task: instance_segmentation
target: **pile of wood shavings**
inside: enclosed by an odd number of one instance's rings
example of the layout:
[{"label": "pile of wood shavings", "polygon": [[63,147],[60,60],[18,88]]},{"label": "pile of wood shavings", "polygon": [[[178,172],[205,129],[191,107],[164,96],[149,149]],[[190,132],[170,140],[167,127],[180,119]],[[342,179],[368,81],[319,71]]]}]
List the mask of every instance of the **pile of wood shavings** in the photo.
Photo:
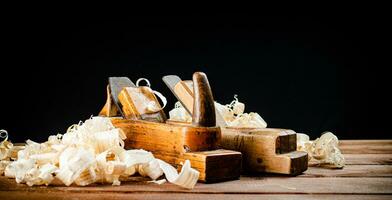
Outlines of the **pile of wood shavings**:
[{"label": "pile of wood shavings", "polygon": [[305,151],[308,153],[310,161],[314,161],[316,165],[332,168],[343,168],[345,164],[345,160],[343,155],[338,147],[339,142],[337,137],[333,133],[329,132],[324,132],[321,137],[311,142],[308,135],[301,133],[297,133],[297,150],[301,151]]},{"label": "pile of wood shavings", "polygon": [[[244,103],[238,101],[237,95],[234,95],[234,100],[229,104],[223,105],[215,101],[215,107],[217,111],[221,114],[226,123],[230,127],[236,127],[257,128],[266,128],[267,124],[264,120],[258,113],[252,112],[248,113],[244,113],[245,107]],[[174,110],[173,108],[169,113],[170,120],[189,122],[193,121],[190,115],[181,104],[180,102],[176,102]]]},{"label": "pile of wood shavings", "polygon": [[[114,185],[120,185],[121,181],[126,181],[129,177],[138,173],[143,176],[155,180],[164,175],[169,182],[189,189],[193,188],[197,181],[199,176],[199,172],[191,168],[189,160],[185,161],[180,174],[178,174],[176,169],[172,166],[161,160],[154,158],[152,153],[142,150],[125,150],[123,141],[126,137],[121,130],[114,127],[109,118],[101,117],[93,117],[82,123],[71,126],[64,135],[51,135],[45,143],[37,143],[30,140],[26,141],[26,145],[16,151],[13,145],[6,138],[0,145],[0,157],[1,161],[0,170],[0,175],[4,173],[4,175],[11,178],[15,178],[17,183],[25,183],[30,186],[36,185],[63,184],[67,186],[74,184],[81,186],[88,185],[94,183],[110,183]],[[158,183],[165,182],[165,179],[155,181]]]}]

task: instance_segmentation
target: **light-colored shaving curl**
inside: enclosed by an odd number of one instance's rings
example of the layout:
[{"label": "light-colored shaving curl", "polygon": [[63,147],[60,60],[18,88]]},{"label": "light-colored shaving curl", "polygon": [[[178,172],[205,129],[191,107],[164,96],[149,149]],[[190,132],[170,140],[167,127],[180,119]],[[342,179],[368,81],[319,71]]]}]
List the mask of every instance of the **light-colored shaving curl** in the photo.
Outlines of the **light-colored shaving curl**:
[{"label": "light-colored shaving curl", "polygon": [[[144,102],[148,105],[146,107],[149,112],[153,113],[158,112],[162,110],[166,107],[167,103],[167,101],[166,97],[159,92],[154,90],[151,91],[154,93],[155,97],[156,96],[162,101],[163,105],[161,108],[156,102],[152,101],[148,101],[147,98]],[[151,88],[151,85],[148,79],[144,78],[139,78],[136,82],[136,86],[139,87],[141,81],[145,81],[147,85],[147,87]]]},{"label": "light-colored shaving curl", "polygon": [[[229,104],[225,105],[215,102],[215,108],[220,114],[226,122],[227,126],[231,127],[252,128],[266,128],[267,124],[264,120],[258,113],[252,112],[248,113],[244,113],[245,107],[244,103],[239,102],[236,94],[233,101]],[[176,102],[175,108],[170,111],[169,114],[170,119],[175,121],[192,122],[192,117],[185,109],[180,102]]]},{"label": "light-colored shaving curl", "polygon": [[326,167],[335,168],[343,168],[345,164],[345,160],[343,155],[338,147],[338,139],[335,135],[330,132],[325,132],[322,136],[314,141],[310,141],[308,135],[300,133],[297,133],[297,150],[301,151],[305,151],[308,153],[310,161],[314,161],[317,165]]},{"label": "light-colored shaving curl", "polygon": [[[100,117],[92,117],[84,122],[70,127],[64,135],[56,135],[50,136],[46,142],[42,143],[27,140],[24,148],[20,148],[16,156],[12,157],[13,154],[11,150],[14,146],[9,141],[5,140],[0,144],[1,155],[0,172],[6,176],[11,178],[15,178],[17,183],[25,183],[30,186],[55,184],[56,181],[67,186],[74,184],[81,186],[85,186],[94,183],[109,183],[113,185],[120,185],[121,181],[125,181],[131,176],[137,174],[150,178],[154,181],[165,174],[167,179],[171,182],[185,188],[193,188],[197,181],[199,176],[198,171],[191,169],[188,160],[183,167],[183,172],[178,175],[179,178],[172,178],[178,176],[172,170],[176,171],[173,167],[166,163],[155,158],[152,153],[142,150],[124,150],[124,144],[125,134],[119,129],[115,128],[112,124],[110,118]],[[161,180],[156,183],[164,182]],[[171,171],[167,169],[172,167]]]}]

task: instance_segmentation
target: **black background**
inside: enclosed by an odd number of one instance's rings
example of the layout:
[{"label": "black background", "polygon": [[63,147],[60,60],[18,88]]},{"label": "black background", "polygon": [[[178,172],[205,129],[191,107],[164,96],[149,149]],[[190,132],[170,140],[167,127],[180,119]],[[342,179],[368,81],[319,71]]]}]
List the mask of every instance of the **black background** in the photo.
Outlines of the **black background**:
[{"label": "black background", "polygon": [[191,16],[138,16],[98,13],[86,14],[70,12],[30,12],[11,15],[3,19],[2,32],[6,35],[3,39],[3,48],[6,52],[2,60],[0,85],[1,97],[1,115],[0,128],[8,130],[11,140],[21,142],[27,139],[42,141],[52,134],[63,133],[69,125],[97,114],[105,102],[107,76],[129,76],[134,82],[140,77],[148,78],[152,84],[152,88],[161,92],[168,98],[167,113],[173,106],[175,101],[173,96],[161,80],[162,75],[176,74],[185,79],[190,79],[193,72],[200,71],[207,73],[216,101],[228,104],[236,93],[246,105],[246,111],[256,111],[265,119],[270,127],[288,128],[309,134],[313,139],[325,131],[331,131],[341,138],[390,138],[388,113],[390,101],[389,74],[385,68],[391,65],[383,59],[390,57],[386,40],[388,23],[385,16],[378,16],[364,12],[359,13],[315,15],[260,16],[241,14],[219,14],[213,15],[195,14]]}]

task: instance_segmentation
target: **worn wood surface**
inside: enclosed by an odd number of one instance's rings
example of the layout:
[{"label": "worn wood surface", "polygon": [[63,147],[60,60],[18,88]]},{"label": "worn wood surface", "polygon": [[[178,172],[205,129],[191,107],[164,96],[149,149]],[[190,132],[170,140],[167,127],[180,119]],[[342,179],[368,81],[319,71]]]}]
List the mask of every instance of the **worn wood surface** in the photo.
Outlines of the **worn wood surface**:
[{"label": "worn wood surface", "polygon": [[342,153],[347,154],[392,154],[392,140],[344,140],[339,144],[341,149]]},{"label": "worn wood surface", "polygon": [[219,127],[199,127],[183,123],[160,123],[141,120],[133,120],[113,118],[112,122],[114,126],[123,130],[127,137],[125,141],[125,149],[144,149],[153,153],[155,157],[159,158],[179,168],[181,167],[180,163],[186,159],[190,160],[192,166],[200,172],[199,180],[205,182],[214,182],[238,179],[241,171],[241,153],[235,151],[219,149],[217,145],[221,135]]},{"label": "worn wood surface", "polygon": [[[66,187],[62,186],[36,187],[30,187],[23,184],[16,184],[14,179],[8,179],[4,177],[0,177],[0,199],[285,199],[360,199],[392,199],[392,168],[391,161],[392,155],[384,151],[380,154],[376,153],[371,149],[365,147],[370,144],[378,148],[385,147],[385,149],[391,148],[392,140],[371,141],[367,140],[365,141],[342,141],[342,146],[356,146],[351,148],[362,153],[345,154],[347,164],[344,169],[327,169],[315,167],[309,167],[307,171],[296,177],[278,175],[264,174],[242,176],[239,180],[210,184],[198,183],[193,190],[182,189],[174,185],[167,183],[163,185],[157,185],[152,183],[131,181],[129,182],[123,182],[121,186],[101,185],[95,185],[84,187],[78,187],[74,186]],[[138,180],[136,176],[134,180]]]},{"label": "worn wood surface", "polygon": [[125,140],[125,148],[131,148],[135,149],[142,148],[151,151],[155,151],[156,153],[165,152],[173,154],[179,154],[191,151],[198,151],[213,150],[217,149],[217,144],[221,136],[219,127],[195,127],[190,125],[184,124],[183,125],[167,123],[159,123],[140,120],[132,120],[116,118],[112,118],[112,122],[114,126],[123,130],[127,137]]},{"label": "worn wood surface", "polygon": [[[262,129],[227,127],[224,120],[219,120],[221,117],[220,113],[211,111],[206,116],[214,117],[217,123],[222,129],[222,139],[220,144],[223,148],[241,152],[243,155],[243,169],[245,173],[266,172],[292,175],[296,175],[301,173],[307,169],[308,156],[305,152],[296,151],[296,135],[294,131],[281,129]],[[212,95],[207,78],[204,73],[195,73],[193,76],[193,81],[182,81],[178,76],[168,76],[163,78],[171,90],[186,109],[189,112],[193,114],[193,124],[195,124],[195,116],[199,116],[202,112],[198,110],[200,99],[212,99]],[[213,101],[208,104],[206,100],[203,104],[208,105],[212,108],[214,107]],[[192,103],[198,107],[191,107]],[[202,93],[199,91],[208,91]],[[194,89],[192,93],[192,85]]]},{"label": "worn wood surface", "polygon": [[[172,92],[177,99],[182,104],[185,109],[189,114],[193,115],[195,109],[193,106],[200,103],[194,102],[196,93],[201,93],[197,91],[194,93],[195,89],[203,89],[200,86],[208,88],[202,90],[208,91],[209,94],[206,96],[211,96],[210,100],[212,98],[212,90],[209,85],[208,80],[204,73],[199,72],[195,72],[193,76],[193,80],[182,81],[180,77],[173,75],[164,76],[162,79]],[[227,125],[220,113],[215,109],[215,113],[216,125],[221,126],[227,126]],[[194,85],[194,80],[200,82],[195,84]],[[214,104],[211,105],[215,106]]]},{"label": "worn wood surface", "polygon": [[264,172],[296,175],[301,173],[307,169],[308,159],[306,152],[296,151],[296,133],[291,130],[266,128],[262,129],[236,128],[231,127],[229,128],[222,128],[222,139],[220,144],[224,148],[239,151],[243,154],[243,168],[246,173],[255,173]]},{"label": "worn wood surface", "polygon": [[[222,200],[236,200],[240,199],[261,200],[268,200],[272,199],[281,200],[312,200],[316,199],[327,200],[333,199],[334,200],[372,200],[376,199],[383,200],[390,200],[391,196],[387,195],[340,195],[318,194],[247,194],[181,194],[169,195],[171,194],[151,193],[129,193],[107,192],[96,194],[98,193],[69,193],[65,196],[63,192],[54,192],[49,196],[48,194],[39,192],[29,192],[28,199],[37,200],[66,199],[74,199],[91,200],[102,199],[123,200],[144,199],[148,200],[152,199],[169,200],[182,200],[186,199],[199,200],[213,199]],[[0,199],[14,200],[21,199],[26,199],[26,194],[13,191],[7,192],[0,193]]]},{"label": "worn wood surface", "polygon": [[[118,103],[125,119],[113,118],[112,122],[114,126],[123,130],[127,137],[125,141],[125,148],[130,149],[144,149],[153,153],[156,157],[165,161],[173,165],[179,169],[182,163],[186,159],[190,160],[192,166],[200,172],[199,181],[206,182],[217,182],[238,179],[240,175],[242,158],[241,153],[229,150],[218,149],[217,145],[220,139],[221,133],[220,128],[215,125],[214,102],[206,74],[197,71],[193,76],[195,86],[193,90],[195,94],[193,122],[192,124],[166,123],[166,117],[157,99],[151,88],[145,86],[133,87],[126,87],[122,88],[118,96]],[[109,107],[111,98],[104,107]]]},{"label": "worn wood surface", "polygon": [[[179,99],[181,99],[183,104],[185,105],[184,107],[185,109],[189,109],[191,114],[193,111],[193,107],[194,101],[193,94],[193,81],[190,80],[186,82],[185,81],[181,81],[177,84],[174,86],[174,90],[175,94],[177,94]],[[188,83],[191,82],[192,84],[192,85]],[[192,87],[190,87],[191,85]]]},{"label": "worn wood surface", "polygon": [[216,121],[214,101],[212,93],[206,74],[201,72],[197,72],[193,74],[193,81],[194,103],[193,108],[192,123],[193,125],[207,127],[216,127]]}]

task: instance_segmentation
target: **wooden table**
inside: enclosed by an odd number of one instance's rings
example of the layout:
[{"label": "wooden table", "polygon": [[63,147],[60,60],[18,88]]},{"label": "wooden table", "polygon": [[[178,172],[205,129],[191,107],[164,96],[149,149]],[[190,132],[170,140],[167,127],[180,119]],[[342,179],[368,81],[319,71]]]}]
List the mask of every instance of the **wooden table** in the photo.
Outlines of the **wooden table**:
[{"label": "wooden table", "polygon": [[158,185],[151,183],[130,182],[124,183],[120,186],[102,185],[98,185],[83,187],[65,187],[61,186],[39,187],[29,187],[23,184],[16,184],[14,179],[8,179],[4,177],[0,177],[0,199],[86,199],[162,199],[240,199],[302,199],[392,199],[392,140],[345,140],[340,143],[341,149],[345,156],[346,160],[346,165],[344,169],[340,170],[335,170],[311,167],[302,175],[295,177],[286,177],[270,175],[262,175],[255,177],[244,176],[239,180],[213,184],[204,184],[200,183],[192,190],[183,189],[171,184]]}]

